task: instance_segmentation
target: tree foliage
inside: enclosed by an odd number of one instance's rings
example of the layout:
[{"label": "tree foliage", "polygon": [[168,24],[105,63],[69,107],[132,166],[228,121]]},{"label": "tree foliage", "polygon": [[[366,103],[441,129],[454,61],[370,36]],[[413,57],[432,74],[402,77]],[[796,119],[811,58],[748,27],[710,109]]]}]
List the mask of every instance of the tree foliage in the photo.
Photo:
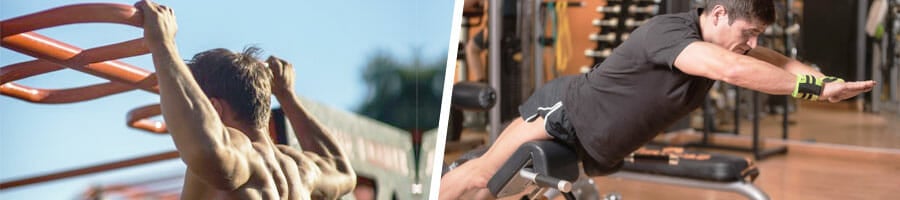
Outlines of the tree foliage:
[{"label": "tree foliage", "polygon": [[413,132],[424,131],[437,128],[439,118],[441,98],[444,79],[446,58],[427,61],[423,60],[422,54],[415,54],[409,62],[401,62],[388,52],[381,50],[376,50],[367,62],[362,78],[368,86],[366,99],[357,112],[363,115],[386,123],[399,128]]}]

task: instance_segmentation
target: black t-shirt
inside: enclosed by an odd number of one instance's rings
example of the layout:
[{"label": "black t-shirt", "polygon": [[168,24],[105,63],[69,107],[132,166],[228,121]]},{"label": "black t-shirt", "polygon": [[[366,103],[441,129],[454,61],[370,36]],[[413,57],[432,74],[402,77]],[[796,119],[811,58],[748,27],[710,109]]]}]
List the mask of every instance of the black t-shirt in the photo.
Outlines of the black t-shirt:
[{"label": "black t-shirt", "polygon": [[660,132],[701,105],[714,80],[686,74],[674,67],[675,59],[685,47],[693,42],[702,40],[699,27],[699,9],[690,12],[656,16],[633,32],[629,39],[615,49],[610,57],[589,73],[577,76],[571,83],[564,101],[566,110],[579,140],[586,152],[601,165],[617,163],[629,154],[648,142]]}]

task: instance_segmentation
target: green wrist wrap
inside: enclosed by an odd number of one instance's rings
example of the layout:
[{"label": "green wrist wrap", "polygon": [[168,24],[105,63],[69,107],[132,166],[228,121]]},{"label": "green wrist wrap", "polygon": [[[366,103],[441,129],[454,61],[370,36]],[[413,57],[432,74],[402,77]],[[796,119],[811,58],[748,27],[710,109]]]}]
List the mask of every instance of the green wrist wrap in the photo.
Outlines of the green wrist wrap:
[{"label": "green wrist wrap", "polygon": [[822,79],[818,79],[811,75],[798,75],[797,82],[796,86],[791,96],[795,98],[800,98],[808,100],[813,101],[817,100],[819,96],[822,92],[824,83]]},{"label": "green wrist wrap", "polygon": [[798,75],[797,84],[792,94],[793,98],[800,98],[813,101],[817,100],[822,93],[823,92],[824,84],[834,82],[839,82],[843,83],[845,81],[840,78],[829,76],[819,79],[811,75]]}]

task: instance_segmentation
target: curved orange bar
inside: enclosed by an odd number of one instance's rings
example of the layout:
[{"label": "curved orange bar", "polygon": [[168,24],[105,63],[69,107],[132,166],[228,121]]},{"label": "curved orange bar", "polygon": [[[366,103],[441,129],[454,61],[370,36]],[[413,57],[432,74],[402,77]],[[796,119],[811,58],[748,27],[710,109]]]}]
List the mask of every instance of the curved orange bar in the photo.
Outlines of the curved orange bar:
[{"label": "curved orange bar", "polygon": [[148,131],[154,133],[163,134],[167,133],[165,122],[152,120],[148,118],[161,115],[161,109],[160,104],[153,104],[136,108],[128,112],[126,120],[127,125],[131,127]]},{"label": "curved orange bar", "polygon": [[[148,49],[144,46],[142,38],[85,50],[79,48],[30,31],[65,24],[92,22],[106,22],[140,26],[142,19],[135,8],[129,5],[119,4],[81,4],[56,8],[7,20],[0,21],[0,33],[3,37],[0,45],[15,51],[41,59],[7,66],[0,68],[0,84],[0,93],[35,103],[64,103],[81,101],[93,99],[129,90],[125,85],[131,85],[130,89],[138,88],[150,92],[159,93],[155,77],[151,72],[113,59],[129,57],[149,53]],[[13,81],[32,76],[61,69],[55,66],[50,66],[46,61],[104,78],[119,83],[111,83],[59,90],[40,89],[19,85],[8,85]],[[78,94],[86,94],[79,98]]]},{"label": "curved orange bar", "polygon": [[[0,45],[13,50],[39,59],[10,65],[0,68],[0,93],[27,101],[41,103],[64,103],[88,100],[139,88],[159,94],[156,78],[152,73],[137,67],[115,60],[116,59],[149,53],[141,38],[119,43],[85,50],[30,31],[67,24],[91,22],[103,22],[123,24],[140,27],[143,20],[134,7],[122,4],[80,4],[60,7],[7,20],[0,21]],[[75,88],[57,90],[31,88],[12,82],[25,78],[62,69],[65,67],[70,68],[111,80],[110,82]],[[0,183],[0,190],[15,187],[136,165],[178,157],[178,152],[169,152],[150,156],[24,179]],[[147,118],[161,114],[161,107],[157,104],[138,108],[128,112],[127,121],[129,126],[157,133],[166,133],[165,124]]]},{"label": "curved orange bar", "polygon": [[0,77],[3,77],[0,80],[0,85],[17,80],[29,77],[40,74],[47,73],[59,70],[66,68],[60,65],[44,60],[33,60],[30,61],[13,64],[0,68]]},{"label": "curved orange bar", "polygon": [[41,89],[33,88],[14,83],[8,83],[0,86],[0,92],[5,95],[7,95],[30,102],[36,103],[53,104],[70,103],[94,99],[110,95],[129,91],[134,89],[134,87],[129,85],[115,82],[109,82],[105,83],[97,84],[82,87],[58,90],[52,89]]},{"label": "curved orange bar", "polygon": [[147,85],[143,83],[152,73],[141,68],[118,61],[106,61],[115,59],[141,55],[150,52],[143,44],[141,39],[132,40],[120,43],[108,45],[86,50],[46,37],[36,33],[25,33],[4,38],[0,42],[2,46],[21,53],[45,60],[90,74],[111,80],[141,86],[141,89],[156,93],[159,92],[151,86],[156,84]]},{"label": "curved orange bar", "polygon": [[4,37],[55,26],[78,23],[96,22],[109,23],[116,23],[140,27],[143,21],[142,16],[137,14],[137,9],[130,5],[122,4],[100,3],[93,3],[91,4],[81,4],[59,7],[35,13],[6,20],[0,22],[0,37]]}]

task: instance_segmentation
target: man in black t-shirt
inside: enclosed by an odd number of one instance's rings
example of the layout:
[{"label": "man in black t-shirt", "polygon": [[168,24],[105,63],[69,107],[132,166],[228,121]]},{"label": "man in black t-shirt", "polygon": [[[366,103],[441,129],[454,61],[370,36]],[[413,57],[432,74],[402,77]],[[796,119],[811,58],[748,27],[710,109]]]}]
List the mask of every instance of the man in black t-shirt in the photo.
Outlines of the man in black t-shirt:
[{"label": "man in black t-shirt", "polygon": [[443,176],[441,182],[440,199],[455,199],[467,191],[485,188],[488,180],[511,154],[523,143],[536,140],[557,140],[575,148],[587,174],[591,176],[605,175],[616,171],[625,157],[649,141],[667,127],[699,106],[713,83],[720,81],[774,95],[788,95],[809,100],[825,100],[837,102],[871,90],[875,81],[845,82],[837,78],[827,76],[804,64],[766,48],[756,46],[757,38],[774,19],[774,8],[772,0],[707,0],[706,5],[691,12],[656,16],[634,31],[628,40],[614,50],[611,56],[589,73],[555,79],[534,93],[519,109],[523,117],[513,121],[483,156],[469,161]]}]

